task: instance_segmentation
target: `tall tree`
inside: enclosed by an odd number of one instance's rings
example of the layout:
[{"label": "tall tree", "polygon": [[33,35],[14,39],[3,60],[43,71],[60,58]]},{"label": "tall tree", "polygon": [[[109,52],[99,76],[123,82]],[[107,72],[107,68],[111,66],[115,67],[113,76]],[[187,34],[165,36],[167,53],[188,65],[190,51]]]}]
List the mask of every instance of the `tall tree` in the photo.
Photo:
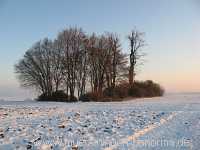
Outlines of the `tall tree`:
[{"label": "tall tree", "polygon": [[53,79],[52,64],[53,64],[52,57],[53,45],[52,41],[51,41],[47,39],[43,39],[45,40],[36,43],[32,48],[27,51],[22,59],[15,66],[15,70],[21,82],[21,85],[25,87],[33,87],[37,88],[41,92],[46,94],[47,95],[51,95],[54,89],[53,83]]},{"label": "tall tree", "polygon": [[86,90],[86,83],[88,72],[88,54],[87,50],[88,42],[88,37],[87,37],[84,35],[82,35],[81,40],[81,45],[79,51],[77,53],[77,58],[76,75],[76,85],[77,93],[78,97],[83,96],[81,95],[85,94]]},{"label": "tall tree", "polygon": [[145,34],[136,30],[133,30],[129,36],[128,37],[130,44],[131,49],[130,56],[130,60],[129,77],[129,84],[132,85],[133,85],[136,73],[135,70],[136,70],[136,66],[138,62],[138,60],[140,60],[143,55],[141,52],[142,48],[145,46],[145,42],[143,38],[144,35]]},{"label": "tall tree", "polygon": [[108,47],[108,42],[105,36],[103,35],[99,36],[99,37],[94,34],[90,37],[90,44],[88,48],[88,53],[89,67],[90,73],[91,87],[93,92],[100,96],[102,93],[102,92],[104,85],[105,74],[107,62],[107,58],[109,54]]},{"label": "tall tree", "polygon": [[117,34],[109,33],[107,33],[108,49],[107,48],[108,53],[107,58],[106,71],[106,75],[107,87],[110,88],[115,88],[117,78],[119,74],[119,66],[123,64],[122,63],[125,58],[122,53],[121,51],[121,47],[119,38],[118,38]]},{"label": "tall tree", "polygon": [[63,63],[64,57],[62,49],[60,42],[61,41],[55,40],[54,41],[54,49],[52,53],[52,57],[53,65],[52,63],[53,79],[55,87],[55,91],[57,91],[61,89],[62,89],[64,79],[63,68],[64,68]]},{"label": "tall tree", "polygon": [[[75,90],[77,85],[77,78],[80,74],[80,71],[82,71],[82,63],[84,61],[79,60],[81,59],[81,53],[83,53],[84,49],[84,45],[83,41],[85,37],[85,35],[81,29],[75,28],[70,28],[63,31],[58,35],[57,40],[61,45],[60,46],[63,52],[63,71],[65,82],[67,89],[66,88],[67,93],[69,92],[71,98],[73,98],[75,93]],[[80,84],[78,84],[78,87],[80,87]],[[83,83],[82,82],[78,81],[79,83]],[[81,78],[82,76],[82,72],[81,73]]]}]

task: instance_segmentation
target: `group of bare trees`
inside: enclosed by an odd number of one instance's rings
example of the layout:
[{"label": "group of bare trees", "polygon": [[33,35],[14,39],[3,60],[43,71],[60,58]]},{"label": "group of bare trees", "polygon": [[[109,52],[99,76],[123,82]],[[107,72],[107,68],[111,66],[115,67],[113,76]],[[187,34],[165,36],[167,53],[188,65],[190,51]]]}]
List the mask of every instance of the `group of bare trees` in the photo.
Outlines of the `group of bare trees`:
[{"label": "group of bare trees", "polygon": [[131,47],[130,60],[130,66],[129,64],[127,55],[123,53],[119,37],[115,34],[111,33],[106,33],[102,35],[97,35],[94,33],[90,35],[85,34],[82,29],[74,28],[69,28],[59,33],[56,39],[52,41],[47,38],[34,44],[25,54],[23,58],[15,65],[15,69],[22,86],[27,87],[35,87],[41,93],[49,95],[56,91],[62,90],[71,97],[77,96],[79,97],[89,91],[101,95],[104,88],[114,88],[120,81],[128,79],[128,71],[129,73],[129,80],[130,84],[133,84],[135,73],[135,68],[137,61],[140,57],[139,53],[139,49],[145,45],[140,32],[134,31],[132,33],[129,37]]}]

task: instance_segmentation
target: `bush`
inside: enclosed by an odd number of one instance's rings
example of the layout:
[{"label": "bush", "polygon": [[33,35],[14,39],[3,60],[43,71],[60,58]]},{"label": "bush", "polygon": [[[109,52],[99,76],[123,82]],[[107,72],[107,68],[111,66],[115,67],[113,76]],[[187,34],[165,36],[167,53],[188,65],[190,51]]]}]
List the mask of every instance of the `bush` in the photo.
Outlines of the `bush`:
[{"label": "bush", "polygon": [[92,101],[101,102],[120,101],[126,100],[123,98],[132,97],[136,98],[147,97],[151,97],[162,96],[164,93],[164,89],[158,84],[150,80],[146,80],[148,81],[135,81],[133,86],[131,86],[127,83],[123,83],[118,85],[114,88],[107,88],[103,90],[103,94],[99,95],[91,92],[89,92],[81,96],[80,96],[79,100],[83,102],[88,102]]},{"label": "bush", "polygon": [[98,101],[99,98],[98,97],[95,93],[89,92],[85,94],[81,96],[80,95],[79,101],[86,102],[94,101]]},{"label": "bush", "polygon": [[129,87],[128,91],[128,95],[132,97],[145,97],[146,93],[145,89],[142,88],[137,86],[138,85],[134,85],[130,87]]},{"label": "bush", "polygon": [[119,99],[122,100],[124,98],[131,97],[138,98],[145,97],[149,97],[162,96],[164,93],[164,89],[158,84],[157,84],[150,80],[146,80],[148,81],[135,81],[133,86],[131,86],[127,83],[120,84],[115,87],[114,89],[112,88],[106,88],[103,92],[104,98],[105,100],[109,98],[106,97],[112,98],[112,101],[119,101]]},{"label": "bush", "polygon": [[39,96],[37,100],[40,101],[50,101],[65,102],[74,102],[78,101],[76,97],[75,96],[73,97],[68,96],[64,91],[57,91],[55,92],[54,92],[50,95],[48,95],[44,93]]},{"label": "bush", "polygon": [[116,98],[124,98],[128,96],[128,84],[121,84],[117,86],[114,88],[114,94]]},{"label": "bush", "polygon": [[128,96],[128,89],[129,85],[125,83],[123,84],[118,85],[114,88],[106,88],[103,92],[103,96],[106,97],[111,97],[116,98],[112,100],[114,100],[120,98],[124,98]]},{"label": "bush", "polygon": [[132,87],[129,87],[129,96],[136,97],[149,97],[162,96],[164,94],[164,90],[159,84],[152,82],[154,81],[148,80],[143,82],[136,81]]},{"label": "bush", "polygon": [[[106,102],[117,101],[121,101],[122,99],[118,97],[114,96],[116,97],[111,96],[107,96],[103,95],[104,96],[98,96],[97,94],[90,92],[85,94],[81,96],[80,95],[79,101],[86,102],[93,102],[91,101],[96,102]],[[106,92],[108,90],[107,88]]]}]

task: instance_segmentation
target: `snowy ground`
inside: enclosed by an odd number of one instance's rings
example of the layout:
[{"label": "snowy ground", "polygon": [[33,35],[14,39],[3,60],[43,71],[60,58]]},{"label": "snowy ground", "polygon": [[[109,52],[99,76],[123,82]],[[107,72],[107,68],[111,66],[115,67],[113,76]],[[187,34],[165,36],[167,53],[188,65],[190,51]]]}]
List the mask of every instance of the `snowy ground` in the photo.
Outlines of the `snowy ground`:
[{"label": "snowy ground", "polygon": [[184,94],[180,95],[172,94],[162,98],[140,99],[124,102],[94,103],[77,103],[73,104],[48,102],[50,103],[29,101],[25,102],[0,101],[0,149],[9,149],[7,150],[18,149],[22,150],[25,149],[52,149],[59,150],[65,149],[74,150],[78,149],[91,150],[110,150],[137,149],[141,150],[146,149],[170,149],[192,149],[196,150],[200,149],[200,94]]}]

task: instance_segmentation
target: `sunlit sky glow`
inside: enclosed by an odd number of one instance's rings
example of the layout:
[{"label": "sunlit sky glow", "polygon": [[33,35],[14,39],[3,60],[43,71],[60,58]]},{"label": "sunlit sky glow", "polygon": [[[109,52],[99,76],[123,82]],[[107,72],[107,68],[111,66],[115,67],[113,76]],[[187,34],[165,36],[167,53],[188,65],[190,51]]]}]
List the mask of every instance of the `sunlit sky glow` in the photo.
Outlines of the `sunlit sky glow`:
[{"label": "sunlit sky glow", "polygon": [[145,49],[147,54],[145,64],[139,69],[137,79],[140,80],[151,79],[163,85],[168,92],[196,92],[200,91],[200,29],[200,2],[197,0],[34,0],[30,1],[24,0],[15,1],[11,0],[0,0],[0,66],[1,70],[0,75],[0,98],[13,98],[15,99],[32,97],[33,94],[29,91],[21,89],[15,76],[13,66],[23,55],[26,50],[35,42],[46,37],[55,38],[58,32],[67,27],[73,26],[82,27],[88,33],[94,32],[101,33],[106,31],[110,31],[118,33],[122,40],[122,47],[125,52],[128,52],[128,44],[126,37],[129,32],[136,27],[137,29],[146,33],[145,38],[148,44]]}]

